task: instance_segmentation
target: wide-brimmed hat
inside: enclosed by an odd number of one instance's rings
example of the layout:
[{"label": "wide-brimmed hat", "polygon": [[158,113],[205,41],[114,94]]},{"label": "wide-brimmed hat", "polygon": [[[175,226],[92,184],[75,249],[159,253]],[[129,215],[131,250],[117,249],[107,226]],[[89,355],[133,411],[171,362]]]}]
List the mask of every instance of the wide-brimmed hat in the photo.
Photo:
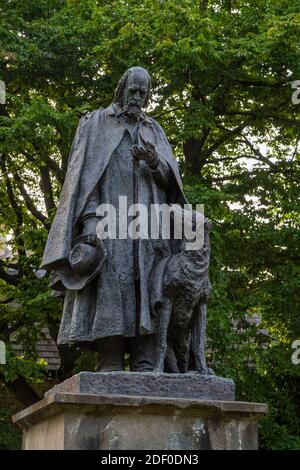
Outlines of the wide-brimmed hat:
[{"label": "wide-brimmed hat", "polygon": [[69,266],[61,269],[59,273],[61,281],[65,288],[71,290],[80,290],[90,283],[99,273],[102,265],[106,257],[106,251],[102,242],[99,238],[93,246],[84,242],[77,242],[70,252],[69,259]]}]

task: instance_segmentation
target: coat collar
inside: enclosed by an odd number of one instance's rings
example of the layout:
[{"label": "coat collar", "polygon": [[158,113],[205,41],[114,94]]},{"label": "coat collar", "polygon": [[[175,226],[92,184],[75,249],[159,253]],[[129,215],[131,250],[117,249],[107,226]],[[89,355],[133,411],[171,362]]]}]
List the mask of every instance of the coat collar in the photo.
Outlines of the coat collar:
[{"label": "coat collar", "polygon": [[[105,111],[108,116],[114,116],[118,118],[124,113],[123,109],[120,107],[115,103],[111,103],[111,104]],[[152,122],[150,118],[142,111],[140,115],[139,116],[139,121],[142,122],[152,125]]]}]

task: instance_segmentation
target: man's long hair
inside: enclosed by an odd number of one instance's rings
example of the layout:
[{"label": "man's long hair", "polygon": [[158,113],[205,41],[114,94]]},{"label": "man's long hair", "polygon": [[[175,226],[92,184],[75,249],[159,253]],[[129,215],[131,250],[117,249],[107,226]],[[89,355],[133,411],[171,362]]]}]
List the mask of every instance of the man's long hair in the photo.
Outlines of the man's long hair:
[{"label": "man's long hair", "polygon": [[145,98],[144,107],[147,107],[150,98],[151,86],[151,80],[150,76],[146,70],[144,68],[135,66],[137,67],[132,67],[127,70],[123,75],[119,81],[117,87],[115,91],[113,102],[117,104],[121,107],[125,106],[124,105],[124,92],[129,75],[135,71],[139,70],[144,72],[143,73],[148,77],[148,82],[147,93]]}]

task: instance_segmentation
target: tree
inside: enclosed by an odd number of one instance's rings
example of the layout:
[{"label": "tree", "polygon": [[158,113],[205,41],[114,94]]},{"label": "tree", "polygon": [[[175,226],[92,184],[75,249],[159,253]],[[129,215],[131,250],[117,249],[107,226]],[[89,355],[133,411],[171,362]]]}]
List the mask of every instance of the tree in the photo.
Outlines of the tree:
[{"label": "tree", "polygon": [[[51,334],[56,338],[61,308],[59,300],[51,298],[46,279],[36,276],[49,227],[54,214],[67,167],[68,153],[79,117],[87,111],[109,104],[118,80],[127,67],[138,64],[147,68],[153,78],[153,94],[149,112],[163,125],[180,162],[187,195],[192,203],[204,203],[207,216],[213,221],[211,278],[214,287],[209,313],[209,330],[211,361],[217,373],[235,378],[239,398],[267,402],[271,405],[271,413],[262,426],[260,443],[267,448],[299,448],[299,370],[291,362],[291,343],[300,336],[299,295],[299,170],[300,107],[292,104],[292,82],[300,78],[300,55],[299,48],[300,6],[295,0],[239,1],[145,0],[141,1],[43,0],[39,2],[0,1],[0,79],[6,81],[7,105],[0,105],[0,225],[2,235],[8,239],[12,256],[0,260],[0,336],[9,344],[9,334],[15,330],[25,344],[29,367],[24,369],[12,353],[7,369],[0,368],[2,382],[19,390],[19,380],[29,393],[21,392],[25,405],[36,399],[31,384],[34,377],[40,378],[33,345],[43,326],[49,326]],[[268,335],[261,334],[251,322],[254,313],[261,318],[260,329],[268,329]],[[72,373],[75,358],[65,358],[64,377]],[[12,299],[18,303],[18,309],[10,304]]]}]

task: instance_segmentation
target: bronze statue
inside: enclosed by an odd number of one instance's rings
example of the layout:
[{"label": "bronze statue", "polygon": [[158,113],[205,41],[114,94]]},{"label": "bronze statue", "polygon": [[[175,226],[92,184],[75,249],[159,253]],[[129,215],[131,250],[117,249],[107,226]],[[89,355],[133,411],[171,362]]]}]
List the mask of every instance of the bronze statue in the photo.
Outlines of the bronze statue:
[{"label": "bronze statue", "polygon": [[[81,118],[70,153],[68,169],[57,213],[50,231],[43,259],[43,266],[52,272],[52,289],[65,291],[64,308],[58,338],[58,346],[77,345],[97,350],[99,354],[98,370],[103,372],[124,370],[124,354],[130,353],[130,370],[139,372],[150,371],[185,372],[191,369],[206,373],[206,366],[204,361],[205,307],[210,288],[208,275],[209,253],[208,229],[206,224],[205,244],[198,254],[186,255],[184,248],[184,239],[150,239],[114,238],[98,239],[97,228],[100,218],[97,210],[100,205],[111,204],[117,211],[121,211],[120,196],[126,197],[128,205],[142,204],[150,210],[152,204],[175,204],[180,207],[187,203],[183,191],[178,166],[163,130],[155,120],[147,116],[143,110],[149,101],[151,81],[147,71],[140,67],[132,67],[125,73],[118,84],[112,104],[106,109],[98,109]],[[181,280],[174,276],[176,263],[180,263]],[[182,298],[192,295],[191,302],[183,302]],[[173,299],[183,307],[175,309]],[[185,262],[190,275],[186,277]],[[199,263],[204,267],[198,271]]]}]

